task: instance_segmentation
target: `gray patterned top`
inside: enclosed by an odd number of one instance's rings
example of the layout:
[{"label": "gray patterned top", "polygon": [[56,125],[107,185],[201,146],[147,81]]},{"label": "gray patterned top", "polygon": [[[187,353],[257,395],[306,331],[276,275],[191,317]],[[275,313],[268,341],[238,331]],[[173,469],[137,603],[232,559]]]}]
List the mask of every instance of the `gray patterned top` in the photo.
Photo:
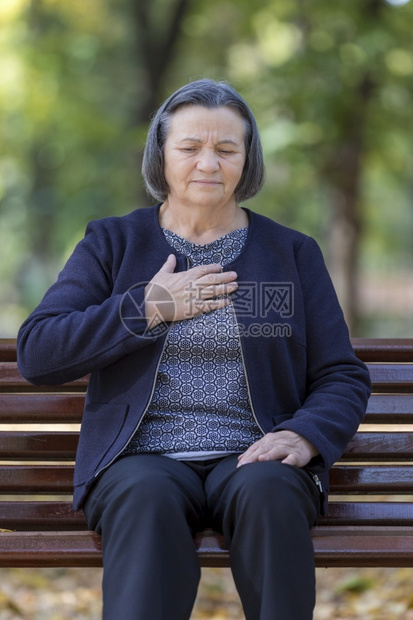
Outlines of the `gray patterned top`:
[{"label": "gray patterned top", "polygon": [[[252,413],[244,371],[239,338],[235,329],[235,319],[232,304],[224,308],[174,323],[169,331],[158,371],[153,397],[139,428],[125,450],[123,454],[146,453],[158,453],[180,459],[205,459],[236,452],[242,452],[262,435]],[[192,266],[211,263],[228,264],[238,256],[246,240],[248,229],[242,228],[231,232],[209,244],[201,245],[193,243],[168,230],[162,229],[166,239],[175,250],[187,256]]]}]

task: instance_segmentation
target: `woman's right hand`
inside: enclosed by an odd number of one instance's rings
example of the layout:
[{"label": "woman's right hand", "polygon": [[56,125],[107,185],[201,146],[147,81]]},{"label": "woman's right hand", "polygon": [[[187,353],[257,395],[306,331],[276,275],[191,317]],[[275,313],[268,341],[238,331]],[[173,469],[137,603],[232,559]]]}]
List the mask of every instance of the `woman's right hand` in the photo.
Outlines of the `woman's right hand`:
[{"label": "woman's right hand", "polygon": [[233,271],[222,272],[222,266],[218,264],[201,265],[182,272],[173,273],[176,266],[176,258],[174,254],[170,254],[166,261],[145,288],[145,313],[149,328],[152,329],[162,322],[167,322],[183,320],[224,307],[230,303],[230,297],[224,296],[234,292],[238,286],[236,282],[237,273]]}]

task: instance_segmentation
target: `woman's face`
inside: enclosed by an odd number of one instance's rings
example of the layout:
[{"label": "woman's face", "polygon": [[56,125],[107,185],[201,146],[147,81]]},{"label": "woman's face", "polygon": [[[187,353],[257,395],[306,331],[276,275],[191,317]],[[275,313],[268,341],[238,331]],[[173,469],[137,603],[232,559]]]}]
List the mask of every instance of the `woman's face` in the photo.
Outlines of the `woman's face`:
[{"label": "woman's face", "polygon": [[209,109],[195,105],[180,108],[172,115],[164,148],[164,174],[169,187],[168,202],[188,206],[194,205],[210,207],[231,206],[235,204],[234,192],[241,178],[246,157],[244,140],[245,132],[245,122],[237,112],[228,107]]}]

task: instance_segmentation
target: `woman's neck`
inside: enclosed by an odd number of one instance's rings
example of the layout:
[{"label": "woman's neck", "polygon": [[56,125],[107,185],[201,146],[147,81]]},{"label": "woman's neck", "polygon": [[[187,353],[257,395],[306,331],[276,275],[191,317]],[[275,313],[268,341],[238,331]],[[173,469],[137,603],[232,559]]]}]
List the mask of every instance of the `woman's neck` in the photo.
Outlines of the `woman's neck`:
[{"label": "woman's neck", "polygon": [[248,226],[248,217],[245,211],[235,204],[230,207],[226,206],[223,210],[212,210],[209,208],[176,208],[167,200],[161,205],[159,213],[159,219],[161,227],[165,228],[194,243],[201,244],[205,244],[210,243],[234,230]]}]

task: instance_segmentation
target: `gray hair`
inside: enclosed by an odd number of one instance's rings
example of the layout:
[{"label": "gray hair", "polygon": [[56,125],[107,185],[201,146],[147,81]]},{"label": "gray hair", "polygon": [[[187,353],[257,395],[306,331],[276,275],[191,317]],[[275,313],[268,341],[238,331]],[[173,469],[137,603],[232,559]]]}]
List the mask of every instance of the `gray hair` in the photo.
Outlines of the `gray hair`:
[{"label": "gray hair", "polygon": [[249,107],[244,100],[229,84],[208,79],[202,79],[190,83],[182,87],[174,93],[163,103],[154,116],[149,129],[143,157],[142,174],[148,192],[159,201],[164,201],[169,193],[169,188],[164,175],[164,147],[171,117],[182,106],[197,105],[210,109],[221,107],[228,107],[237,111],[245,121],[245,141],[246,159],[242,175],[239,183],[235,190],[235,198],[237,202],[245,201],[258,193],[262,186],[264,178],[264,168],[262,148],[256,121]]}]

